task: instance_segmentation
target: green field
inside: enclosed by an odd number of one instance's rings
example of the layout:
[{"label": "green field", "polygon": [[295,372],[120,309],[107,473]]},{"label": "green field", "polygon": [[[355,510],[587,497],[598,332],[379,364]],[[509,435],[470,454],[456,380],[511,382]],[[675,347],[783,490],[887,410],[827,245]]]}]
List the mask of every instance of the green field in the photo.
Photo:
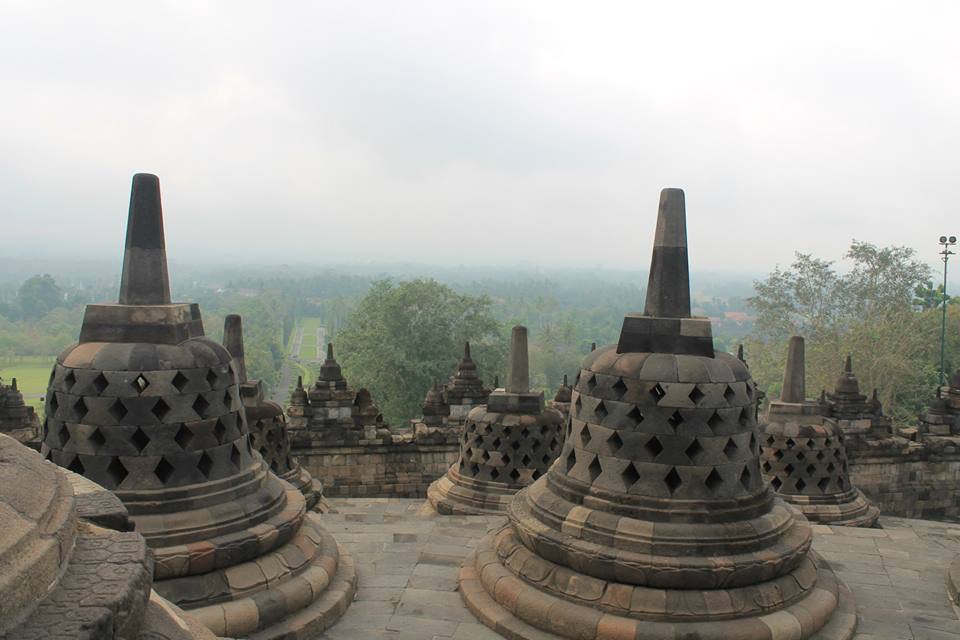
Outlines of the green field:
[{"label": "green field", "polygon": [[0,376],[7,385],[12,378],[17,378],[18,387],[23,394],[26,403],[40,410],[42,406],[41,398],[45,394],[48,381],[56,356],[49,356],[45,357],[16,357],[0,360]]},{"label": "green field", "polygon": [[322,318],[316,317],[305,317],[300,319],[300,325],[303,330],[303,339],[298,356],[301,361],[312,361],[317,358],[316,343],[316,333],[318,328],[322,326]]}]

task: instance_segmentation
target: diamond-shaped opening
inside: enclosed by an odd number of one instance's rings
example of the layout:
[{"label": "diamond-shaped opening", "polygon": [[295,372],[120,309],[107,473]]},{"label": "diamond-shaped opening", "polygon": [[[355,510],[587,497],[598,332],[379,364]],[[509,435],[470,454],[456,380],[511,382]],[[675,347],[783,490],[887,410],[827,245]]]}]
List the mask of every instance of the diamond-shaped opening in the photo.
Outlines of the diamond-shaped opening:
[{"label": "diamond-shaped opening", "polygon": [[830,462],[827,466],[826,468],[829,473],[833,473],[835,471],[836,467],[834,463]]},{"label": "diamond-shaped opening", "polygon": [[463,457],[464,459],[469,460],[473,457],[473,452],[472,448],[468,447],[464,452]]},{"label": "diamond-shaped opening", "polygon": [[758,451],[758,442],[756,437],[754,433],[751,434],[749,445],[751,451],[756,455]]},{"label": "diamond-shaped opening", "polygon": [[527,427],[524,427],[521,431],[520,435],[525,439],[528,438],[531,432],[530,431]]},{"label": "diamond-shaped opening", "polygon": [[628,389],[622,378],[618,378],[617,382],[612,385],[612,389],[616,394],[618,400],[623,398],[626,393]]},{"label": "diamond-shaped opening", "polygon": [[797,452],[796,457],[798,461],[802,461],[805,459],[805,455],[803,451],[802,450]]},{"label": "diamond-shaped opening", "polygon": [[458,467],[460,471],[463,471],[464,470],[465,464],[464,460],[462,458],[459,460]]},{"label": "diamond-shaped opening", "polygon": [[96,391],[98,395],[103,393],[104,390],[109,386],[109,382],[105,376],[101,371],[93,380],[92,385]]},{"label": "diamond-shaped opening", "polygon": [[723,395],[728,404],[732,404],[736,397],[736,393],[732,387],[728,384],[725,389]]},{"label": "diamond-shaped opening", "polygon": [[94,445],[95,449],[99,449],[101,447],[107,442],[105,437],[99,428],[93,430],[88,438],[89,441]]},{"label": "diamond-shaped opening", "polygon": [[484,439],[482,435],[478,435],[475,440],[475,443],[478,447],[483,445],[484,441]]},{"label": "diamond-shaped opening", "polygon": [[222,420],[218,418],[213,429],[213,433],[218,443],[218,444],[222,444],[227,431],[226,427]]},{"label": "diamond-shaped opening", "polygon": [[541,436],[545,436],[551,429],[552,428],[547,425],[542,425],[540,428],[540,432]]},{"label": "diamond-shaped opening", "polygon": [[49,394],[48,406],[47,415],[50,417],[55,417],[56,414],[59,407],[59,405],[56,394],[55,392]]},{"label": "diamond-shaped opening", "polygon": [[642,422],[644,418],[642,414],[637,406],[633,406],[631,410],[626,414],[626,418],[633,422],[633,426],[635,426]]},{"label": "diamond-shaped opening", "polygon": [[510,426],[505,426],[503,429],[503,433],[504,437],[508,437],[512,434],[512,430]]},{"label": "diamond-shaped opening", "polygon": [[746,407],[741,410],[738,422],[741,427],[749,427],[754,419],[753,412]]},{"label": "diamond-shaped opening", "polygon": [[548,454],[544,454],[541,459],[541,461],[544,466],[548,466],[551,462],[551,458]]},{"label": "diamond-shaped opening", "polygon": [[158,398],[151,410],[153,414],[161,423],[171,410],[169,406],[162,398]]},{"label": "diamond-shaped opening", "polygon": [[705,395],[696,384],[693,388],[688,395],[689,399],[696,405]]},{"label": "diamond-shaped opening", "polygon": [[112,403],[108,409],[108,412],[117,423],[121,423],[129,412],[122,400],[118,398]]},{"label": "diamond-shaped opening", "polygon": [[787,449],[793,449],[796,444],[796,443],[792,438],[788,438],[785,442]]},{"label": "diamond-shaped opening", "polygon": [[588,471],[591,482],[595,481],[597,477],[601,474],[602,468],[598,457],[595,456],[592,461],[588,468]]},{"label": "diamond-shaped opening", "polygon": [[723,420],[717,411],[713,411],[713,412],[707,421],[708,428],[709,426],[711,430],[715,430],[723,424]]},{"label": "diamond-shaped opening", "polygon": [[[266,432],[266,438],[265,438],[268,443],[273,443],[276,437],[274,432],[271,430]],[[262,422],[258,420],[258,424],[262,426]],[[219,423],[219,418],[218,421]]]},{"label": "diamond-shaped opening", "polygon": [[514,440],[511,444],[511,448],[515,451],[519,450],[520,446],[520,445],[519,441]]},{"label": "diamond-shaped opening", "polygon": [[580,437],[583,448],[588,445],[592,438],[589,428],[589,425],[585,424],[580,432]]},{"label": "diamond-shaped opening", "polygon": [[666,394],[666,393],[662,386],[657,382],[650,390],[651,395],[657,404]]},{"label": "diamond-shaped opening", "polygon": [[780,450],[778,449],[774,451],[773,455],[778,461],[782,459],[784,457],[784,453]]},{"label": "diamond-shaped opening", "polygon": [[478,474],[479,470],[479,465],[475,463],[472,463],[470,467],[470,472],[472,476],[476,476]]},{"label": "diamond-shaped opening", "polygon": [[231,410],[233,406],[233,396],[230,388],[224,389],[223,402],[224,406],[229,410]]},{"label": "diamond-shaped opening", "polygon": [[608,411],[602,399],[596,406],[594,410],[594,413],[597,417],[601,421],[607,417]]},{"label": "diamond-shaped opening", "polygon": [[640,475],[632,462],[630,462],[620,474],[624,484],[624,489],[628,490],[640,479]]},{"label": "diamond-shaped opening", "polygon": [[217,383],[219,377],[213,369],[209,369],[205,377],[206,380],[210,389],[214,389]]},{"label": "diamond-shaped opening", "polygon": [[549,449],[552,451],[556,449],[559,445],[560,444],[556,437],[552,437],[549,443]]},{"label": "diamond-shaped opening", "polygon": [[572,448],[566,459],[566,471],[569,473],[576,464],[576,456],[575,452]]},{"label": "diamond-shaped opening", "polygon": [[241,454],[235,443],[231,447],[231,451],[230,458],[231,462],[235,468],[240,469],[241,458]]},{"label": "diamond-shaped opening", "polygon": [[723,452],[729,459],[733,459],[736,455],[739,448],[735,442],[732,438],[728,438],[728,440],[723,450]]},{"label": "diamond-shaped opening", "polygon": [[815,442],[813,439],[809,439],[806,441],[806,445],[808,449],[814,449]]},{"label": "diamond-shaped opening", "polygon": [[119,487],[129,473],[122,463],[117,457],[113,457],[111,461],[106,468],[106,473],[113,483],[113,487]]},{"label": "diamond-shaped opening", "polygon": [[830,438],[827,438],[824,443],[824,448],[830,448],[832,442]]},{"label": "diamond-shaped opening", "polygon": [[799,491],[803,491],[803,489],[807,486],[805,481],[801,478],[798,478],[795,483],[796,490]]},{"label": "diamond-shaped opening", "polygon": [[677,491],[682,484],[682,480],[675,468],[671,468],[664,478],[664,482],[672,496]]},{"label": "diamond-shaped opening", "polygon": [[764,473],[768,473],[770,472],[772,468],[769,462],[768,461],[764,461],[762,467]]},{"label": "diamond-shaped opening", "polygon": [[699,454],[703,452],[703,447],[696,438],[688,446],[685,450],[685,454],[693,461]]},{"label": "diamond-shaped opening", "polygon": [[821,492],[822,493],[826,493],[829,485],[829,481],[830,481],[829,477],[823,477],[818,481],[817,485]]},{"label": "diamond-shaped opening", "polygon": [[493,429],[492,425],[488,424],[487,423],[484,427],[484,431],[483,429],[484,434],[488,435],[492,433]]},{"label": "diamond-shaped opening", "polygon": [[187,377],[181,372],[177,370],[177,372],[171,381],[172,386],[176,388],[178,392],[182,392],[187,385],[189,381]]},{"label": "diamond-shaped opening", "polygon": [[61,423],[57,432],[56,436],[60,446],[61,450],[69,440],[71,436],[69,430],[65,423]]},{"label": "diamond-shaped opening", "polygon": [[139,394],[141,394],[149,387],[150,383],[142,373],[141,373],[133,380],[132,385],[135,391]]},{"label": "diamond-shaped opening", "polygon": [[139,452],[142,452],[150,442],[150,437],[138,426],[131,436],[130,441]]},{"label": "diamond-shaped opening", "polygon": [[623,446],[623,442],[618,432],[614,431],[607,439],[605,443],[607,448],[607,450],[610,454],[614,454],[618,452]]},{"label": "diamond-shaped opening", "polygon": [[509,464],[511,459],[510,458],[506,453],[505,453],[501,455],[501,458],[502,464],[507,465]]},{"label": "diamond-shaped opening", "polygon": [[159,480],[165,485],[173,474],[175,469],[165,458],[161,458],[154,470],[154,473]]},{"label": "diamond-shaped opening", "polygon": [[192,405],[193,410],[200,418],[204,418],[208,409],[210,405],[203,395],[198,395]]},{"label": "diamond-shaped opening", "polygon": [[838,477],[837,479],[837,483],[839,488],[844,490],[846,489],[845,485],[846,483],[843,477]]},{"label": "diamond-shaped opening", "polygon": [[789,475],[792,474],[794,470],[794,466],[790,463],[789,463],[784,467],[784,471]]},{"label": "diamond-shaped opening", "polygon": [[496,437],[492,444],[492,448],[496,450],[499,450],[501,443],[501,441],[499,437],[497,439]]},{"label": "diamond-shaped opening", "polygon": [[586,383],[587,387],[589,391],[593,391],[597,385],[596,375],[591,374]]},{"label": "diamond-shaped opening", "polygon": [[768,446],[772,446],[774,444],[775,440],[776,439],[772,436],[768,436],[766,442]]},{"label": "diamond-shaped opening", "polygon": [[575,414],[579,414],[579,413],[582,408],[582,402],[580,397],[578,396],[574,403]]},{"label": "diamond-shaped opening", "polygon": [[174,437],[175,440],[182,449],[187,450],[194,436],[194,435],[191,429],[185,425],[180,425],[177,432]]},{"label": "diamond-shaped opening", "polygon": [[745,489],[749,490],[751,485],[752,475],[748,467],[744,467],[739,479],[741,484]]},{"label": "diamond-shaped opening", "polygon": [[205,477],[209,478],[210,474],[212,471],[214,464],[214,462],[206,452],[203,452],[198,461],[197,467],[200,471]]},{"label": "diamond-shaped opening", "polygon": [[815,465],[811,464],[808,464],[805,470],[808,475],[812,475],[816,469]]},{"label": "diamond-shaped opening", "polygon": [[516,468],[512,469],[509,475],[513,482],[517,482],[520,478],[520,474],[518,470]]},{"label": "diamond-shaped opening", "polygon": [[674,429],[677,429],[684,421],[684,419],[678,410],[675,410],[671,416],[667,420],[668,424]]},{"label": "diamond-shaped opening", "polygon": [[780,487],[782,486],[782,482],[778,477],[774,477],[771,481],[771,485],[772,485],[775,491],[779,491]]},{"label": "diamond-shaped opening", "polygon": [[652,436],[644,445],[645,450],[649,453],[651,457],[655,459],[663,450],[665,448],[656,436]]},{"label": "diamond-shaped opening", "polygon": [[532,461],[532,459],[526,454],[525,453],[521,460],[522,464],[526,467],[529,466]]},{"label": "diamond-shaped opening", "polygon": [[823,451],[819,451],[816,456],[817,460],[821,460],[822,461],[825,456],[824,455]]},{"label": "diamond-shaped opening", "polygon": [[64,384],[67,391],[70,391],[76,383],[76,377],[73,371],[69,370],[67,374],[64,377]]},{"label": "diamond-shaped opening", "polygon": [[488,451],[484,450],[480,456],[482,461],[487,463],[490,459],[490,455]]},{"label": "diamond-shaped opening", "polygon": [[82,397],[77,399],[73,406],[74,411],[76,415],[77,422],[82,422],[82,421],[89,411],[83,398]]},{"label": "diamond-shaped opening", "polygon": [[492,468],[490,472],[490,477],[495,480],[499,477],[500,473],[497,468]]},{"label": "diamond-shaped opening", "polygon": [[532,473],[532,478],[533,480],[537,480],[542,474],[539,469],[534,469]]},{"label": "diamond-shaped opening", "polygon": [[82,475],[85,470],[84,466],[78,455],[74,455],[74,456],[70,463],[67,467],[67,469],[75,473]]}]

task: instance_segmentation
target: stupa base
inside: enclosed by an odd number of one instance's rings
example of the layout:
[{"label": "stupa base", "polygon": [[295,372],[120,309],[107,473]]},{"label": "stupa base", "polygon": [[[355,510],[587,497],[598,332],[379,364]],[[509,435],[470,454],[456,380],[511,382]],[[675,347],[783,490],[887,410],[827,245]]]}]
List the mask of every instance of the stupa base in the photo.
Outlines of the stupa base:
[{"label": "stupa base", "polygon": [[[618,615],[617,610],[627,613],[632,608],[630,585],[610,585],[602,592],[578,594],[584,599],[595,597],[596,606],[586,606],[551,594],[517,577],[500,559],[494,547],[495,533],[483,539],[461,568],[458,583],[465,605],[481,622],[509,640],[555,640],[560,638],[582,640],[674,640],[678,638],[696,638],[700,640],[808,640],[847,640],[853,636],[858,621],[851,592],[837,578],[826,562],[811,553],[816,569],[816,584],[800,599],[785,607],[746,617],[718,616],[713,612],[735,606],[730,591],[719,589],[707,591],[645,589],[645,595],[657,598],[667,614],[663,620]],[[596,581],[566,569],[542,576],[544,580],[561,582],[565,590],[588,589]],[[651,602],[643,602],[641,608],[651,607]],[[775,598],[776,588],[766,595]],[[668,619],[674,611],[676,620]]]},{"label": "stupa base", "polygon": [[439,515],[496,515],[506,513],[507,508],[514,496],[522,487],[512,487],[504,483],[481,481],[463,476],[452,467],[447,473],[429,486],[427,492],[427,500]]},{"label": "stupa base", "polygon": [[859,490],[854,489],[852,498],[841,503],[832,503],[801,495],[779,495],[782,499],[798,508],[811,523],[829,525],[871,528],[876,526],[880,513],[879,509],[868,501]]}]

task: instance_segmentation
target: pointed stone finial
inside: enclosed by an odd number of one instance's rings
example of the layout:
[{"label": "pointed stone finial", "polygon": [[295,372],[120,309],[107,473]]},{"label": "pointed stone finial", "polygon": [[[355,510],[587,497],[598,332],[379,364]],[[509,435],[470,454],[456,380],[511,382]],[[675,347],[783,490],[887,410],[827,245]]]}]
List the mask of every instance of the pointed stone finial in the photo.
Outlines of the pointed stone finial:
[{"label": "pointed stone finial", "polygon": [[742,343],[738,345],[737,352],[736,356],[740,361],[745,363],[744,352],[744,348]]},{"label": "pointed stone finial", "polygon": [[497,375],[495,375],[494,382],[494,389],[498,389],[499,387],[499,376]]},{"label": "pointed stone finial", "polygon": [[687,239],[685,217],[685,195],[682,189],[669,188],[661,191],[656,231],[646,297],[645,314],[649,316],[675,318],[689,318],[691,313]]},{"label": "pointed stone finial", "polygon": [[329,360],[334,360],[334,355],[333,346],[332,342],[328,342],[327,345],[327,352],[326,359]]},{"label": "pointed stone finial", "polygon": [[596,350],[596,342],[592,342],[591,345],[590,351],[592,352]]},{"label": "pointed stone finial", "polygon": [[568,383],[568,378],[567,374],[564,374],[563,379],[563,386],[565,387],[569,386]]},{"label": "pointed stone finial", "polygon": [[508,356],[508,374],[507,385],[505,389],[507,393],[529,393],[529,370],[528,351],[527,328],[523,326],[518,325],[513,327],[512,332],[510,350]]},{"label": "pointed stone finial", "polygon": [[17,379],[18,378],[15,377],[11,378],[11,382],[10,387],[12,391],[18,391],[18,384]]},{"label": "pointed stone finial", "polygon": [[469,341],[465,341],[464,346],[464,356],[463,354],[464,359],[471,359],[470,345]]},{"label": "pointed stone finial", "polygon": [[848,354],[845,359],[844,372],[850,374],[848,373],[852,373],[852,359],[851,355]]},{"label": "pointed stone finial", "polygon": [[298,375],[297,379],[296,388],[299,390],[303,390],[303,382],[302,375]]},{"label": "pointed stone finial", "polygon": [[171,298],[166,256],[159,180],[157,176],[149,174],[137,174],[133,177],[129,209],[125,249],[119,299],[119,304],[132,305],[155,305],[170,304]]},{"label": "pointed stone finial", "polygon": [[789,343],[783,385],[780,398],[781,402],[800,403],[805,402],[805,347],[804,338],[800,336],[791,336]]},{"label": "pointed stone finial", "polygon": [[241,316],[234,314],[230,314],[225,317],[224,326],[223,345],[233,358],[238,377],[238,383],[243,383],[247,382],[247,373],[245,365],[242,322]]},{"label": "pointed stone finial", "polygon": [[341,368],[334,357],[333,342],[327,342],[327,355],[325,360],[320,369],[318,380],[329,381],[342,381],[343,379]]}]

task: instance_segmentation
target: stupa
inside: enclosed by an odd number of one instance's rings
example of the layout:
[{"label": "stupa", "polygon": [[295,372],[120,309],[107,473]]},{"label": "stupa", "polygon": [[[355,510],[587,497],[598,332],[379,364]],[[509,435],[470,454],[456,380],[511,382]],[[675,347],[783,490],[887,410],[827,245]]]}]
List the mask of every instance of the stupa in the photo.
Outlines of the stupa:
[{"label": "stupa", "polygon": [[217,635],[263,639],[315,634],[330,625],[347,607],[357,584],[352,562],[321,526],[317,515],[306,512],[306,502],[300,491],[273,475],[251,443],[238,381],[240,375],[228,350],[205,336],[198,304],[171,302],[158,177],[140,173],[133,178],[119,304],[87,305],[78,343],[66,349],[57,359],[47,393],[41,452],[49,459],[115,492],[155,555],[155,589],[163,596],[186,609]]},{"label": "stupa", "polygon": [[224,346],[233,358],[233,364],[238,376],[240,392],[253,445],[272,472],[298,489],[305,497],[307,509],[325,511],[326,505],[322,493],[322,483],[310,475],[290,453],[290,444],[284,410],[280,405],[266,398],[262,381],[248,379],[245,361],[242,322],[240,315],[226,315],[224,326]]},{"label": "stupa", "polygon": [[574,385],[570,423],[561,456],[545,475],[510,501],[507,525],[483,539],[460,570],[459,587],[467,606],[485,624],[510,639],[575,638],[579,639],[674,638],[720,639],[850,638],[857,622],[852,599],[826,563],[810,550],[812,528],[799,512],[776,497],[761,477],[752,381],[745,365],[734,356],[714,351],[709,319],[690,317],[684,194],[680,189],[665,189],[661,194],[645,312],[626,315],[618,344],[601,347],[586,356]]},{"label": "stupa", "polygon": [[113,505],[108,505],[109,517],[102,518],[101,501],[85,501],[77,494],[73,484],[93,484],[42,459],[40,455],[7,436],[0,434],[0,553],[0,638],[7,640],[30,640],[42,638],[100,640],[149,638],[155,640],[213,640],[213,633],[151,590],[152,557],[142,536],[133,532],[112,530],[98,524],[113,519]]},{"label": "stupa", "polygon": [[572,388],[568,383],[568,377],[565,373],[562,384],[559,387],[552,401],[548,402],[549,406],[559,411],[565,420],[569,417],[570,407],[572,396]]},{"label": "stupa", "polygon": [[545,406],[543,393],[530,391],[526,327],[517,326],[513,328],[509,354],[507,386],[503,389],[495,389],[489,396],[486,404],[475,407],[468,415],[460,442],[460,457],[444,476],[432,483],[427,491],[428,501],[437,512],[443,514],[490,514],[503,512],[514,494],[543,475],[556,458],[561,448],[563,418],[557,410]]},{"label": "stupa", "polygon": [[960,369],[950,377],[947,385],[938,387],[934,398],[929,404],[928,409],[921,417],[919,426],[922,433],[938,436],[947,436],[960,434]]},{"label": "stupa", "polygon": [[789,343],[783,386],[779,400],[771,402],[768,408],[763,436],[762,467],[772,486],[784,500],[800,508],[810,521],[825,524],[871,527],[875,525],[880,513],[851,482],[843,434],[836,421],[823,415],[822,404],[805,398],[805,366],[804,339],[799,336],[792,336]]},{"label": "stupa", "polygon": [[484,387],[477,371],[477,367],[471,356],[470,343],[465,341],[463,356],[458,362],[454,373],[444,388],[444,399],[449,408],[448,426],[455,428],[463,427],[469,413],[476,406],[486,403],[490,390]]},{"label": "stupa", "polygon": [[39,421],[34,408],[25,404],[22,394],[18,388],[17,379],[12,377],[9,385],[4,384],[0,379],[0,433],[5,434],[24,444],[33,443],[37,438],[39,427]]}]

